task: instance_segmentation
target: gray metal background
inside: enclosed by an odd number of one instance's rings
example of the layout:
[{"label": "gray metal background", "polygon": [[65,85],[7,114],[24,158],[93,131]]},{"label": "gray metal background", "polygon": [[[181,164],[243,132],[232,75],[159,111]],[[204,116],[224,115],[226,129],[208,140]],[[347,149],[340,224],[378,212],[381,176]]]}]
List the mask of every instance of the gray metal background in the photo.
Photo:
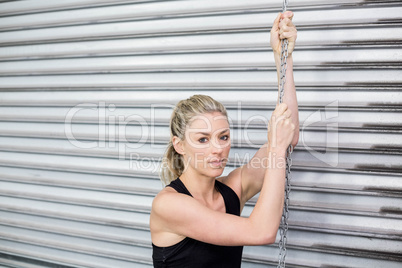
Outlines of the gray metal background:
[{"label": "gray metal background", "polygon": [[[234,141],[227,173],[253,154],[266,139],[265,125],[275,105],[277,94],[276,74],[269,42],[269,30],[283,1],[252,0],[154,1],[111,1],[71,0],[49,1],[0,1],[0,10],[0,264],[7,267],[89,267],[98,268],[151,267],[151,244],[148,223],[152,198],[162,188],[156,171],[169,136],[168,121],[173,103],[196,93],[208,94],[223,102],[229,109]],[[402,267],[402,155],[402,107],[402,50],[402,1],[323,1],[292,0],[289,9],[294,11],[299,35],[294,58],[301,124],[300,142],[293,155],[293,174],[287,267]],[[276,244],[271,246],[245,247],[243,267],[276,267],[278,249]],[[245,217],[253,209],[254,199],[243,209]]]}]

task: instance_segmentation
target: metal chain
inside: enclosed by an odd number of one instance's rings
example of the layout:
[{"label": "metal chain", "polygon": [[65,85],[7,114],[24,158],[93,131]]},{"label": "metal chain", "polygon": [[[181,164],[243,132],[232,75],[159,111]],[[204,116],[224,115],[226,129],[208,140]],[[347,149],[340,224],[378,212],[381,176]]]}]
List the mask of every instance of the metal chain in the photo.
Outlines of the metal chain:
[{"label": "metal chain", "polygon": [[[285,189],[284,198],[284,204],[280,227],[279,253],[279,262],[277,268],[285,268],[285,259],[287,251],[286,247],[287,239],[288,224],[289,208],[289,196],[291,188],[291,183],[290,185],[291,177],[291,169],[292,163],[291,154],[294,150],[291,144],[287,150],[286,161]],[[279,103],[283,102],[284,91],[284,87],[286,80],[287,61],[288,53],[288,39],[281,39],[281,54],[280,77],[279,99]],[[283,0],[283,14],[287,10],[288,0]]]}]

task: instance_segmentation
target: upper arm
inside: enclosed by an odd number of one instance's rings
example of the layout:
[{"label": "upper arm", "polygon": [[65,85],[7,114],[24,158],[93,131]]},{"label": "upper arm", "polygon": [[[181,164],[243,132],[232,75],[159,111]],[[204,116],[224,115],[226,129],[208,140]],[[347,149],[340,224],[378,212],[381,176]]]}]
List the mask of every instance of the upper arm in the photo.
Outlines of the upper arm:
[{"label": "upper arm", "polygon": [[188,237],[211,244],[231,246],[242,245],[254,245],[267,243],[267,240],[259,236],[251,221],[247,218],[240,217],[235,215],[215,211],[203,205],[193,198],[189,196],[172,192],[165,192],[159,194],[154,200],[152,210],[153,217],[157,218],[159,224],[163,226],[163,231],[173,233],[184,237]]},{"label": "upper arm", "polygon": [[228,174],[228,176],[222,178],[222,182],[224,183],[234,190],[240,199],[241,207],[242,209],[246,202],[251,198],[261,191],[264,180],[265,173],[267,161],[267,143],[260,148],[250,161],[242,166],[237,168]]},{"label": "upper arm", "polygon": [[246,164],[241,167],[241,174],[242,194],[242,198],[244,203],[246,202],[255,195],[260,192],[264,181],[265,172],[269,163],[267,151],[267,144],[264,144],[256,153],[250,161]]},{"label": "upper arm", "polygon": [[[261,191],[264,180],[265,174],[267,169],[275,165],[275,161],[269,158],[268,153],[268,142],[260,148],[249,162],[241,167],[241,171],[240,178],[241,176],[242,198],[244,203]],[[296,146],[298,139],[298,131],[297,133],[297,137],[295,136],[292,142],[292,146]]]}]

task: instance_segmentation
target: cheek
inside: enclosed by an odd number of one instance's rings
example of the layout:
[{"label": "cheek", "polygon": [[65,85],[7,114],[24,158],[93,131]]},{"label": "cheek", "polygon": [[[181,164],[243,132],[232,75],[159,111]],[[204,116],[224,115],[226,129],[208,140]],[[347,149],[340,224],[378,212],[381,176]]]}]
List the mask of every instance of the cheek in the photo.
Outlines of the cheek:
[{"label": "cheek", "polygon": [[206,161],[208,154],[205,150],[199,149],[197,149],[192,151],[191,159],[188,159],[189,161],[190,166],[200,171],[201,170],[205,170],[207,167],[207,163]]},{"label": "cheek", "polygon": [[192,158],[189,160],[194,163],[199,163],[203,161],[208,155],[208,148],[203,148],[199,146],[197,147],[192,147],[191,150],[187,150],[187,156]]},{"label": "cheek", "polygon": [[229,154],[229,152],[231,148],[231,144],[229,141],[228,145],[227,143],[223,149],[223,151],[227,154]]},{"label": "cheek", "polygon": [[199,149],[195,150],[194,158],[199,162],[205,161],[203,160],[206,159],[209,154],[209,152],[207,148],[205,149]]},{"label": "cheek", "polygon": [[[225,149],[222,155],[222,157],[226,158],[227,161],[229,161],[229,158],[230,148],[226,150]],[[225,166],[227,163],[228,162],[225,162]]]}]

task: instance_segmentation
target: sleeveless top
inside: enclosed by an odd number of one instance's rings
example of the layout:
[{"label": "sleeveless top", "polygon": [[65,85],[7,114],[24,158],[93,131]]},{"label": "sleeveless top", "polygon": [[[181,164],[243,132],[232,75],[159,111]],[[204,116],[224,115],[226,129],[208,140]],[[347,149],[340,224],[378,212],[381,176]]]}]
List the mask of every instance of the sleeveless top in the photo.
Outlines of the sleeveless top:
[{"label": "sleeveless top", "polygon": [[[243,246],[220,246],[202,242],[188,237],[185,238],[185,239],[172,246],[164,247],[159,247],[153,244],[153,263],[155,268],[169,267],[180,268],[236,268],[241,266]],[[216,180],[215,183],[215,187],[221,194],[224,200],[227,213],[240,216],[240,201],[236,193],[228,186]],[[178,178],[170,183],[167,187],[172,187],[179,193],[180,193],[192,196],[180,179]]]}]

